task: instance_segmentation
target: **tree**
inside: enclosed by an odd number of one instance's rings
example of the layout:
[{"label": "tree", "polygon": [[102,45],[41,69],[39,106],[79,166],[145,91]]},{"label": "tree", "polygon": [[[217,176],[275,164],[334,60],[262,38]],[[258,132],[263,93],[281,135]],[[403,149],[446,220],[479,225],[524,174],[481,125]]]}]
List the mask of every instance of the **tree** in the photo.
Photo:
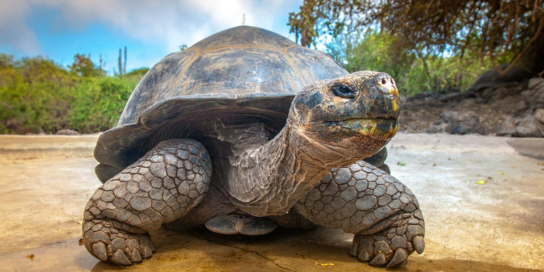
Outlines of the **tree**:
[{"label": "tree", "polygon": [[442,90],[465,90],[470,87],[479,76],[483,72],[491,66],[487,60],[484,66],[476,59],[472,58],[461,59],[457,57],[441,56],[427,56],[424,62],[411,50],[399,50],[399,44],[402,40],[387,33],[380,33],[371,29],[369,29],[363,33],[351,35],[341,34],[326,43],[328,53],[349,72],[372,70],[386,72],[394,78],[400,93],[407,95],[414,95],[422,92]]},{"label": "tree", "polygon": [[87,57],[83,54],[76,54],[74,57],[74,61],[72,65],[69,66],[70,72],[79,76],[86,77],[101,77],[106,75],[106,72],[102,68],[97,66],[92,62],[90,58],[90,53]]},{"label": "tree", "polygon": [[[301,45],[306,46],[314,44],[319,36],[325,35],[336,36],[369,28],[388,33],[402,41],[398,45],[407,50],[413,50],[419,57],[443,55],[445,51],[462,59],[467,53],[480,59],[491,61],[499,74],[503,75],[514,66],[518,65],[534,74],[544,72],[544,0],[463,0],[449,1],[433,0],[429,1],[411,0],[305,0],[298,13],[289,13],[289,24],[297,37],[301,35]],[[510,65],[498,67],[502,63],[509,63]]]}]

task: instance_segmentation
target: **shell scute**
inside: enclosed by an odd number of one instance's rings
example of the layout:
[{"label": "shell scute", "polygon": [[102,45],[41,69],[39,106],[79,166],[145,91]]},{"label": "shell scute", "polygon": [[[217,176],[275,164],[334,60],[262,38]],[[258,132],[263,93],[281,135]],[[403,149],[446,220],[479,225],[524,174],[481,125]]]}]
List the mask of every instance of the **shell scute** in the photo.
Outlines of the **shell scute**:
[{"label": "shell scute", "polygon": [[[94,170],[103,182],[132,163],[150,149],[149,138],[165,140],[171,137],[197,137],[199,132],[211,130],[215,120],[235,118],[249,122],[267,122],[267,126],[276,130],[284,126],[293,96],[304,87],[316,81],[334,78],[348,73],[325,53],[301,47],[286,38],[269,31],[249,26],[240,26],[217,33],[199,42],[183,51],[170,54],[158,63],[144,76],[131,95],[121,115],[118,126],[103,133],[99,138],[94,154],[100,165]],[[175,124],[170,132],[164,127]]]}]

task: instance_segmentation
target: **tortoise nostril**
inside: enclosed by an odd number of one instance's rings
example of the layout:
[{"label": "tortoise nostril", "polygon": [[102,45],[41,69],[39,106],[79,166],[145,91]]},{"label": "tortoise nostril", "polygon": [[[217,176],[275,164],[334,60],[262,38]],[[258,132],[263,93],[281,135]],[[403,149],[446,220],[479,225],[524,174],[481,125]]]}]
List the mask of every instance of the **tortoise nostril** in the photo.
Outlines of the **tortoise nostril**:
[{"label": "tortoise nostril", "polygon": [[382,78],[382,82],[381,80],[382,84],[386,85],[384,84],[386,84],[386,79],[384,78]]}]

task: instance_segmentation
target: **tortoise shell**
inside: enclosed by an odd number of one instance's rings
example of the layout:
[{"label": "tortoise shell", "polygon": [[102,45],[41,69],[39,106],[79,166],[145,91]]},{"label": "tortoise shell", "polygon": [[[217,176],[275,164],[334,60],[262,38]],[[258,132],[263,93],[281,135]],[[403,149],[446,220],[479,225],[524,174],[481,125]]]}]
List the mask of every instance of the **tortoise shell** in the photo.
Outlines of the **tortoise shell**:
[{"label": "tortoise shell", "polygon": [[[132,93],[121,115],[118,126],[103,133],[99,138],[94,153],[95,157],[100,164],[95,168],[99,179],[104,182],[140,158],[157,143],[157,139],[164,140],[171,138],[189,138],[198,140],[204,137],[216,137],[224,122],[231,126],[246,123],[263,123],[273,136],[282,129],[285,124],[293,96],[304,87],[316,81],[335,78],[348,73],[325,53],[301,47],[288,39],[270,31],[250,26],[239,26],[215,34],[180,52],[169,54],[146,73]],[[218,146],[206,146],[206,141],[202,141],[212,156]]]}]

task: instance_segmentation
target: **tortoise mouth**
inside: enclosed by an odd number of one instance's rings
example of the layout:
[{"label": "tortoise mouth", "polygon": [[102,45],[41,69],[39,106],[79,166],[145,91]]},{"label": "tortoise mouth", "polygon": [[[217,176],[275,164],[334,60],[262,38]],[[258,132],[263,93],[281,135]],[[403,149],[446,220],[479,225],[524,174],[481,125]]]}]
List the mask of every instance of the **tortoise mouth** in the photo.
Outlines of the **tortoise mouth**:
[{"label": "tortoise mouth", "polygon": [[325,125],[329,127],[338,127],[343,130],[347,130],[360,135],[369,137],[373,139],[380,140],[387,140],[391,138],[396,134],[398,127],[398,123],[397,118],[393,117],[388,117],[386,118],[356,118],[348,119],[340,121],[324,122]]}]

